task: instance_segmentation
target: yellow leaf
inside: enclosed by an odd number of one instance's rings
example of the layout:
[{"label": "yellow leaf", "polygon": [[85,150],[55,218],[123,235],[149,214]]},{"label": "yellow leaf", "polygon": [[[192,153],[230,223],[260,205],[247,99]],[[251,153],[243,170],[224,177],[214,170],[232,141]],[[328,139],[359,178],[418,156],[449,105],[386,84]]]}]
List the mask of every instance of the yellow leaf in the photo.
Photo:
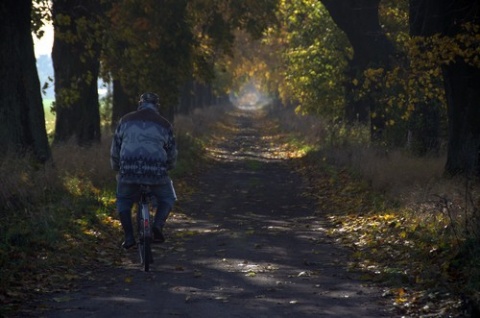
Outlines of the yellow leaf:
[{"label": "yellow leaf", "polygon": [[396,298],[396,300],[395,300],[397,304],[404,303],[408,301],[408,299],[406,298],[398,297],[400,298]]}]

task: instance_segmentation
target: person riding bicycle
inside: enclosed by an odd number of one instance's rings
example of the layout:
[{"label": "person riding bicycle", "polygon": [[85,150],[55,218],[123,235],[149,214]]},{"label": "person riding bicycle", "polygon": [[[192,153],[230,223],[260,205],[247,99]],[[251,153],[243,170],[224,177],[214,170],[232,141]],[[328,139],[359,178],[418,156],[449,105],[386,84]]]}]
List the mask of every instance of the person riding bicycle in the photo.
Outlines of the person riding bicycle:
[{"label": "person riding bicycle", "polygon": [[127,114],[121,118],[116,128],[112,141],[110,152],[110,160],[112,169],[117,172],[116,206],[119,217],[125,236],[125,240],[122,244],[123,248],[128,249],[136,245],[133,228],[131,212],[134,203],[138,201],[141,185],[148,185],[151,193],[156,199],[156,209],[153,227],[154,241],[164,243],[163,228],[176,199],[175,192],[168,171],[175,167],[177,156],[176,144],[172,126],[169,121],[159,114],[159,97],[156,93],[147,92],[140,96],[139,105],[137,110]]}]

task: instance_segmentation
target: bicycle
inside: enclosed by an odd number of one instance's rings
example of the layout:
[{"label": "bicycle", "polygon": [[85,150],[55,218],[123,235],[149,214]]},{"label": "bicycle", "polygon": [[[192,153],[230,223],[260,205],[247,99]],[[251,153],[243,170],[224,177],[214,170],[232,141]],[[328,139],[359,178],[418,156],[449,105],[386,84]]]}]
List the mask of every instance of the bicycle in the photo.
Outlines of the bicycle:
[{"label": "bicycle", "polygon": [[150,268],[150,264],[153,263],[153,258],[151,246],[153,238],[152,237],[150,210],[149,193],[149,187],[143,184],[140,189],[140,198],[138,203],[137,216],[137,223],[139,236],[138,251],[139,249],[140,262],[143,266],[145,272],[148,272]]}]

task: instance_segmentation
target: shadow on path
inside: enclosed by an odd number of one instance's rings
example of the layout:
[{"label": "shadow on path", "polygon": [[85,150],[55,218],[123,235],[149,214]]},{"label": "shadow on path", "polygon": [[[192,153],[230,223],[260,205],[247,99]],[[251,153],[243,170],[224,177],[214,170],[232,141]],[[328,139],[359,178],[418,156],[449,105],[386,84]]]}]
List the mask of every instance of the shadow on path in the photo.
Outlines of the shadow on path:
[{"label": "shadow on path", "polygon": [[93,280],[82,282],[80,289],[58,295],[43,303],[45,317],[253,317],[393,317],[384,310],[381,292],[378,288],[366,286],[347,270],[347,252],[335,246],[325,233],[326,224],[315,212],[314,202],[303,195],[305,186],[301,177],[290,168],[286,153],[276,136],[270,135],[273,124],[259,112],[233,111],[224,125],[231,128],[230,133],[209,149],[213,162],[207,171],[200,175],[195,186],[196,190],[188,199],[179,194],[178,212],[171,216],[166,230],[167,242],[154,250],[155,262],[150,273],[142,272],[135,251],[125,253],[122,266],[92,273]]}]

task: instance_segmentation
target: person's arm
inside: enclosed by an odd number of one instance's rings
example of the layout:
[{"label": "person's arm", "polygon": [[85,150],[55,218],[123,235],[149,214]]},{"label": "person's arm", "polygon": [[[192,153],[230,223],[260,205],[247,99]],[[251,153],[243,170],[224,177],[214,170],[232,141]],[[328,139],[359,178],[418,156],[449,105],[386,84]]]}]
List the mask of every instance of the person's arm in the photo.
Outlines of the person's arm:
[{"label": "person's arm", "polygon": [[113,137],[110,152],[110,160],[111,168],[115,171],[119,171],[120,169],[120,153],[121,145],[122,141],[120,135],[120,124],[117,128]]},{"label": "person's arm", "polygon": [[164,148],[167,154],[167,160],[166,164],[167,166],[167,170],[171,170],[171,169],[175,168],[177,157],[177,151],[175,137],[172,129],[169,129],[167,141]]}]

